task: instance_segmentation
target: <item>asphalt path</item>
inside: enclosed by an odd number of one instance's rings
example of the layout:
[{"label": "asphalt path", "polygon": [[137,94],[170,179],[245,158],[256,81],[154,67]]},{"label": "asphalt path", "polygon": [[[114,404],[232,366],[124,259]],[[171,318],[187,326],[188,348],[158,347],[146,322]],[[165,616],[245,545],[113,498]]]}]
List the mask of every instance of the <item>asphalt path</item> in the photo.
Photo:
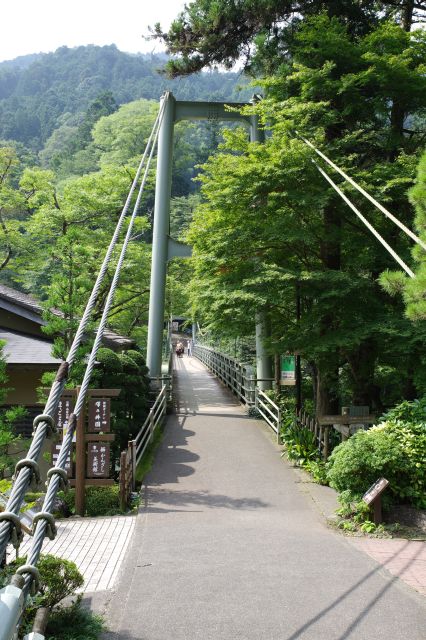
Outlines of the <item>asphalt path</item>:
[{"label": "asphalt path", "polygon": [[426,599],[386,571],[382,566],[350,544],[343,536],[329,528],[300,483],[300,477],[281,457],[272,433],[259,421],[251,419],[225,388],[194,358],[176,358],[175,413],[169,416],[155,462],[142,491],[143,502],[118,586],[107,603],[107,623],[110,630],[103,638],[112,640],[422,640],[426,638]]}]

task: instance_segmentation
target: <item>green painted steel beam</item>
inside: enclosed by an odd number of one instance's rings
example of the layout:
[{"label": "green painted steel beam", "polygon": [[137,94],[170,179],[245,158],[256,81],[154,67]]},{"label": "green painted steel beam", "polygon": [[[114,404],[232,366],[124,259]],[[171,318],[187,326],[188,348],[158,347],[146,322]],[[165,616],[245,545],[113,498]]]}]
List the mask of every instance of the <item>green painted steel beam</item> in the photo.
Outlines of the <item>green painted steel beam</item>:
[{"label": "green painted steel beam", "polygon": [[147,364],[151,377],[161,377],[162,346],[164,319],[167,262],[172,257],[187,257],[191,255],[191,248],[169,237],[173,146],[174,123],[184,120],[237,121],[250,127],[251,140],[257,140],[264,132],[259,132],[256,119],[252,116],[246,116],[229,108],[242,109],[247,103],[202,102],[176,101],[171,92],[166,92],[160,100],[167,101],[163,118],[160,128],[158,143],[157,170],[153,231],[151,281],[149,309],[147,355]]}]

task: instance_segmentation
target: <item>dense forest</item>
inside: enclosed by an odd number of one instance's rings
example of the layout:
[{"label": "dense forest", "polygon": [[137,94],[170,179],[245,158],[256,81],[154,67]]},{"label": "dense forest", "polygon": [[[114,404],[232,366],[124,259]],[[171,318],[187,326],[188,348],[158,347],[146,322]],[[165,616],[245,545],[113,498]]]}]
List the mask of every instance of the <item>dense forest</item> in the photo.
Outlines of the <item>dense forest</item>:
[{"label": "dense forest", "polygon": [[248,112],[257,115],[266,135],[265,144],[250,143],[244,131],[228,132],[218,154],[208,160],[201,175],[202,203],[197,209],[188,236],[194,248],[192,291],[193,313],[216,340],[227,336],[230,342],[254,333],[256,313],[261,313],[270,327],[266,343],[270,354],[300,353],[304,369],[304,406],[318,415],[339,413],[342,404],[361,404],[377,412],[403,399],[412,399],[426,392],[426,371],[423,249],[412,249],[409,239],[335,174],[331,177],[413,270],[416,277],[409,279],[326,181],[312,161],[318,156],[299,137],[304,135],[408,225],[424,236],[424,160],[416,179],[418,164],[425,147],[426,79],[424,73],[426,54],[426,32],[417,25],[424,19],[426,3],[396,2],[245,1],[237,4],[223,0],[213,3],[197,0],[186,7],[165,33],[158,24],[155,32],[175,57],[167,64],[170,75],[177,78],[220,63],[230,68],[236,60],[245,60],[246,71],[256,78],[266,98]]},{"label": "dense forest", "polygon": [[[257,118],[266,135],[264,144],[249,142],[246,130],[233,127],[221,131],[219,123],[181,123],[176,127],[172,193],[172,234],[193,244],[193,260],[170,263],[167,310],[194,317],[215,341],[253,338],[256,314],[262,313],[271,329],[264,343],[271,355],[298,352],[303,361],[305,407],[317,413],[337,413],[341,404],[363,404],[376,411],[426,392],[426,374],[423,252],[412,249],[407,237],[337,177],[337,182],[417,276],[408,279],[320,174],[300,134],[313,142],[408,225],[424,235],[424,163],[419,165],[425,143],[426,80],[424,73],[426,38],[424,29],[414,29],[423,5],[364,2],[271,2],[243,1],[238,7],[223,0],[213,4],[196,0],[178,17],[167,34],[157,24],[154,35],[165,42],[173,58],[122,55],[115,47],[79,47],[21,59],[0,66],[0,126],[6,141],[1,151],[0,281],[29,290],[45,301],[47,318],[51,307],[62,309],[63,318],[50,317],[51,332],[62,337],[57,343],[58,354],[65,352],[104,248],[119,213],[158,109],[158,96],[166,86],[180,99],[246,100],[252,92],[240,76],[220,74],[214,68],[245,60],[245,71],[265,97],[246,111]],[[141,209],[142,214],[110,319],[112,327],[145,343],[154,180],[152,175]],[[156,69],[165,64],[169,77]]]},{"label": "dense forest", "polygon": [[[254,92],[241,75],[210,71],[183,79],[171,80],[161,72],[167,57],[124,54],[113,45],[102,47],[90,46],[71,49],[63,47],[50,54],[36,54],[0,64],[0,159],[0,282],[29,292],[44,302],[48,321],[47,331],[56,337],[56,352],[64,357],[111,234],[122,208],[158,111],[159,97],[167,87],[178,99],[243,100]],[[145,338],[149,287],[151,222],[155,176],[155,168],[150,178],[141,207],[141,215],[110,318],[112,328],[136,338],[143,345]],[[188,225],[197,202],[199,188],[193,179],[220,139],[218,123],[182,123],[176,127],[172,193],[172,231],[177,238]],[[106,289],[101,294],[95,320],[100,316]],[[49,313],[52,306],[62,312],[62,317]],[[172,287],[176,293],[181,285],[177,280]]]},{"label": "dense forest", "polygon": [[239,92],[238,87],[248,83],[236,74],[213,71],[173,80],[159,73],[168,59],[163,55],[131,55],[119,51],[115,45],[101,47],[92,45],[73,48],[62,47],[53,53],[23,56],[11,61],[0,63],[0,139],[13,139],[36,151],[41,149],[56,128],[63,125],[74,126],[80,122],[82,116],[97,97],[108,92],[118,106],[140,98],[158,100],[165,89],[172,90],[179,100],[225,100],[236,101],[244,99],[250,95],[250,91]]}]

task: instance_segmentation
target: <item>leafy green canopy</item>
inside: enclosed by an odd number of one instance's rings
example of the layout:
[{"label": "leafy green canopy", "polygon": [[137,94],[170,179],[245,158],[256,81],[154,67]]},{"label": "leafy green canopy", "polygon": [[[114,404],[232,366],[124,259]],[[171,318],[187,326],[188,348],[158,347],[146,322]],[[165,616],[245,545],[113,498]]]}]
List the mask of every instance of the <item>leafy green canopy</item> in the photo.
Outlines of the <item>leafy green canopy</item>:
[{"label": "leafy green canopy", "polygon": [[189,74],[205,68],[221,64],[230,70],[237,60],[243,59],[247,68],[255,72],[276,69],[291,53],[294,30],[301,20],[325,12],[329,18],[338,17],[353,34],[364,34],[376,27],[379,21],[394,16],[408,32],[417,13],[422,14],[426,9],[426,3],[420,1],[415,3],[410,0],[378,2],[374,1],[358,2],[351,0],[336,0],[329,2],[317,0],[244,0],[238,2],[226,0],[195,0],[187,5],[172,23],[168,32],[164,32],[158,22],[151,30],[152,37],[161,39],[166,45],[169,53],[180,55],[168,61],[166,68],[171,77]]},{"label": "leafy green canopy", "polygon": [[[414,262],[414,266],[415,278],[411,279],[405,277],[399,272],[389,270],[383,273],[381,277],[381,282],[385,290],[394,295],[402,294],[405,305],[405,311],[406,315],[409,319],[418,323],[426,319],[426,303],[425,299],[426,279],[426,257],[424,251],[420,246],[415,246],[412,251]],[[426,239],[426,154],[423,154],[418,166],[416,185],[410,190],[410,199],[415,208],[416,212],[414,223],[417,230],[423,241]]]},{"label": "leafy green canopy", "polygon": [[[254,109],[267,131],[265,144],[249,143],[245,131],[228,132],[218,155],[209,159],[201,179],[204,202],[197,211],[189,235],[194,247],[193,307],[199,318],[219,333],[231,335],[252,334],[256,308],[270,311],[272,322],[271,351],[298,350],[311,364],[318,401],[324,387],[336,397],[342,395],[341,382],[346,377],[348,400],[379,407],[394,400],[392,396],[385,397],[379,385],[384,366],[394,371],[399,361],[406,390],[400,386],[399,393],[412,393],[407,385],[423,339],[423,327],[412,328],[403,317],[401,304],[384,293],[376,280],[381,272],[393,264],[390,257],[323,180],[313,164],[311,151],[293,134],[296,129],[304,133],[377,198],[389,206],[410,227],[414,215],[405,191],[412,185],[422,136],[414,125],[408,136],[405,132],[406,117],[422,114],[426,105],[426,83],[424,68],[426,37],[422,30],[409,34],[394,24],[384,24],[368,35],[353,36],[339,20],[322,15],[304,22],[293,36],[291,58],[283,63],[279,73],[263,81],[268,97]],[[397,251],[409,262],[409,242],[350,188],[341,186]],[[299,322],[295,321],[295,289],[300,290],[302,314]],[[424,372],[415,379],[421,389]],[[327,401],[320,411],[332,407]]]}]

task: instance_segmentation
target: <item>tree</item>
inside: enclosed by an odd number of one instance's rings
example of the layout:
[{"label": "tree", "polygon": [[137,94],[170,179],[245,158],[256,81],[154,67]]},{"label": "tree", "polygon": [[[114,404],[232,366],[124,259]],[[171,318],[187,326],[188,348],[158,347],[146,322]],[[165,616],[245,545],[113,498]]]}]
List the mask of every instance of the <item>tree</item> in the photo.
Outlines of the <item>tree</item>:
[{"label": "tree", "polygon": [[179,56],[171,59],[166,66],[169,75],[173,77],[197,72],[206,67],[222,65],[229,69],[239,60],[244,59],[246,69],[269,71],[275,71],[289,55],[294,31],[300,21],[325,11],[329,18],[338,17],[353,34],[364,34],[376,27],[380,19],[392,16],[400,23],[406,31],[410,31],[413,21],[426,11],[426,2],[410,0],[375,2],[356,2],[352,0],[337,0],[330,2],[319,0],[301,0],[294,2],[287,0],[248,0],[239,3],[219,0],[213,3],[208,0],[196,0],[187,5],[171,25],[168,32],[164,32],[158,22],[151,30],[152,37],[162,40],[166,45],[168,53]]},{"label": "tree", "polygon": [[[189,235],[195,247],[193,301],[200,318],[222,335],[243,335],[253,331],[254,309],[271,309],[272,329],[271,352],[300,351],[309,364],[313,378],[317,413],[335,413],[341,400],[378,407],[399,399],[386,397],[379,388],[380,375],[386,367],[396,370],[396,335],[402,376],[398,394],[413,394],[413,363],[423,338],[423,331],[414,331],[403,317],[401,304],[382,292],[376,279],[392,262],[323,180],[311,161],[312,153],[293,133],[295,129],[304,133],[380,199],[388,204],[408,226],[414,216],[405,192],[412,183],[421,136],[415,130],[411,136],[395,135],[391,119],[396,78],[399,86],[404,85],[404,115],[413,115],[426,107],[422,62],[426,35],[421,32],[406,33],[399,27],[386,23],[368,35],[355,36],[339,21],[323,15],[304,21],[293,35],[291,57],[280,73],[263,81],[269,97],[254,108],[270,132],[264,145],[248,143],[245,131],[228,133],[220,154],[208,161],[201,179],[204,204],[198,209]],[[368,211],[369,218],[406,260],[410,260],[407,239],[397,235],[377,213]],[[298,324],[295,320],[295,286],[301,295],[302,315]],[[358,196],[351,191],[350,197],[363,208]]]},{"label": "tree", "polygon": [[10,447],[19,441],[19,437],[14,432],[13,427],[17,420],[21,419],[25,414],[25,410],[19,407],[15,407],[6,409],[1,409],[9,390],[7,386],[8,377],[6,371],[6,363],[3,352],[4,342],[0,340],[0,480],[11,476],[11,470],[10,468],[14,461],[10,454]]}]

